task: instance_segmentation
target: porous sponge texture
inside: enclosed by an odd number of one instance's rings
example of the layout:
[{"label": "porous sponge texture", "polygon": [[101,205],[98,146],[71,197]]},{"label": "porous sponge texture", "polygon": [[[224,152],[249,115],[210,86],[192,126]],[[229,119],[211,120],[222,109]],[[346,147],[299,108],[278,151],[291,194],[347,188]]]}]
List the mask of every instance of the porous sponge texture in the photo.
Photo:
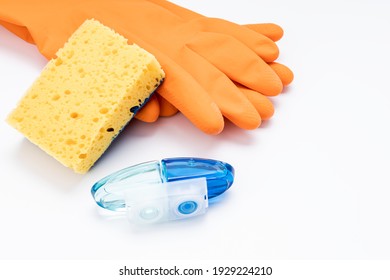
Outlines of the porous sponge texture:
[{"label": "porous sponge texture", "polygon": [[27,138],[56,159],[64,165],[71,168],[78,173],[86,173],[106,150],[114,139],[131,119],[136,112],[147,100],[163,80],[165,74],[160,65],[153,55],[136,45],[129,45],[124,37],[108,27],[93,19],[88,19],[73,34],[65,45],[57,53],[55,59],[49,61],[39,76],[28,90],[17,106],[7,118],[8,123],[21,132]]}]

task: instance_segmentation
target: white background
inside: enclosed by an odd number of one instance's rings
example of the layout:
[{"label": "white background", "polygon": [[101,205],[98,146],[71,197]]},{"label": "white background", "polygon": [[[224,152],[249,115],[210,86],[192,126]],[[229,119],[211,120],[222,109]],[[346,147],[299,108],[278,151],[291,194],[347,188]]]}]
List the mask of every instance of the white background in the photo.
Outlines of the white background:
[{"label": "white background", "polygon": [[[44,153],[3,121],[47,62],[34,47],[0,27],[0,129],[1,133],[0,158],[1,181],[0,190],[0,259],[136,259],[140,260],[161,259],[238,259],[307,259],[390,259],[390,181],[389,177],[390,157],[390,93],[389,89],[390,41],[390,2],[384,0],[368,1],[273,1],[219,1],[177,0],[173,2],[208,16],[219,17],[238,23],[274,22],[284,27],[285,35],[278,43],[281,53],[278,61],[292,67],[296,79],[281,95],[272,99],[276,109],[274,117],[255,131],[243,131],[229,124],[219,136],[206,135],[196,129],[181,115],[147,124],[134,120],[88,174],[76,175]],[[173,156],[191,156],[215,158],[231,163],[236,169],[236,182],[220,201],[209,208],[207,215],[191,220],[162,224],[146,229],[133,229],[125,219],[102,216],[90,194],[93,183],[113,171],[141,162]]]}]

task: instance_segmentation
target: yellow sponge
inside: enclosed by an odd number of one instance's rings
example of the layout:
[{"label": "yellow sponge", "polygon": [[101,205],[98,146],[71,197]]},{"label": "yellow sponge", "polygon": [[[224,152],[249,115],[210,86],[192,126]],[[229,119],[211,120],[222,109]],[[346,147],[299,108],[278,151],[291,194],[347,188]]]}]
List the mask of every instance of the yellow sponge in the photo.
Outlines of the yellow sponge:
[{"label": "yellow sponge", "polygon": [[57,57],[49,62],[14,110],[7,119],[8,123],[24,134],[27,138],[67,167],[71,168],[78,173],[84,173],[88,171],[109,146],[112,141],[132,118],[134,114],[148,99],[164,78],[164,73],[154,56],[136,45],[128,45],[126,39],[108,27],[95,20],[91,19],[84,22],[73,34],[63,48],[57,52]]}]

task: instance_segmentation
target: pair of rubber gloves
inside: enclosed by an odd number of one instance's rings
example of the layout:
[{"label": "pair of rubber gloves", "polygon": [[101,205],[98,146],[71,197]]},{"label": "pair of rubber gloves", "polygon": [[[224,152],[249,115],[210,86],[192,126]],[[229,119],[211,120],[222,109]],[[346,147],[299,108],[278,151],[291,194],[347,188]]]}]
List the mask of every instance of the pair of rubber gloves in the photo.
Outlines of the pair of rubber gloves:
[{"label": "pair of rubber gloves", "polygon": [[280,53],[275,43],[283,34],[283,30],[275,24],[256,24],[243,26],[220,19],[206,17],[164,0],[65,0],[61,1],[47,0],[0,0],[0,24],[23,39],[36,45],[41,53],[49,59],[54,57],[57,50],[63,46],[73,32],[88,18],[94,18],[126,37],[130,43],[135,43],[155,55],[166,73],[166,79],[143,109],[139,111],[136,117],[142,121],[153,122],[160,116],[169,116],[175,114],[178,110],[188,118],[196,127],[209,134],[218,134],[223,130],[225,117],[237,126],[244,129],[254,129],[260,126],[262,120],[270,118],[274,111],[272,103],[267,96],[276,96],[293,80],[293,74],[287,66],[274,62]]}]

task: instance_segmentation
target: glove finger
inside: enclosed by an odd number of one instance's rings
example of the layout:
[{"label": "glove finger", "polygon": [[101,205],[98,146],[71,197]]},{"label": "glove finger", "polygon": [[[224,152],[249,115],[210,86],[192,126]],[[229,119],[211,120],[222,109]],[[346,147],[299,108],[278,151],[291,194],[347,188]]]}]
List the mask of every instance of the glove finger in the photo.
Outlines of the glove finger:
[{"label": "glove finger", "polygon": [[237,126],[244,129],[256,129],[261,123],[261,118],[260,116],[254,107],[232,81],[227,76],[212,65],[201,56],[189,48],[183,48],[180,57],[180,62],[185,66],[189,73],[194,73],[194,76],[201,86],[208,92],[219,108],[224,116]]},{"label": "glove finger", "polygon": [[156,95],[152,95],[149,99],[141,109],[136,113],[134,117],[139,120],[145,122],[151,123],[156,121],[158,119],[160,112],[160,108],[158,100]]},{"label": "glove finger", "polygon": [[260,23],[258,24],[246,24],[242,26],[246,26],[245,27],[265,36],[269,38],[273,41],[275,42],[279,40],[283,37],[284,32],[282,28],[278,25],[273,23]]},{"label": "glove finger", "polygon": [[277,59],[279,54],[279,50],[277,45],[272,40],[267,37],[248,28],[242,26],[222,19],[202,17],[189,23],[190,24],[199,24],[202,31],[229,35],[239,41],[245,45],[259,56],[266,62],[271,62]]},{"label": "glove finger", "polygon": [[197,127],[204,132],[208,134],[218,134],[223,130],[224,122],[221,112],[217,105],[209,95],[188,72],[173,63],[173,61],[168,61],[160,56],[158,56],[159,61],[166,73],[167,77],[158,90],[159,94],[171,103]]},{"label": "glove finger", "polygon": [[172,64],[172,61],[167,61],[160,56],[158,56],[159,61],[166,73],[167,77],[158,90],[159,94],[171,103],[197,127],[204,132],[208,134],[218,134],[223,130],[224,122],[221,112],[217,105],[203,88],[199,85],[197,81],[182,68],[176,65]]},{"label": "glove finger", "polygon": [[205,32],[201,32],[191,39],[191,41],[187,43],[187,46],[210,62],[222,72],[226,74],[229,78],[249,88],[264,93],[262,94],[273,96],[278,94],[282,91],[283,87],[281,80],[269,66],[253,52],[244,45],[230,36],[216,33]]},{"label": "glove finger", "polygon": [[256,109],[260,115],[262,120],[267,120],[271,118],[273,116],[274,112],[274,107],[270,99],[262,94],[258,92],[251,90],[240,85],[237,85],[238,87],[241,91],[252,104]]},{"label": "glove finger", "polygon": [[178,111],[179,110],[164,98],[160,95],[158,93],[157,97],[160,107],[160,112],[159,116],[164,117],[169,117],[175,115]]},{"label": "glove finger", "polygon": [[294,77],[294,75],[290,68],[282,64],[275,62],[270,62],[269,65],[279,77],[281,79],[283,86],[287,86],[288,85],[293,81]]}]

